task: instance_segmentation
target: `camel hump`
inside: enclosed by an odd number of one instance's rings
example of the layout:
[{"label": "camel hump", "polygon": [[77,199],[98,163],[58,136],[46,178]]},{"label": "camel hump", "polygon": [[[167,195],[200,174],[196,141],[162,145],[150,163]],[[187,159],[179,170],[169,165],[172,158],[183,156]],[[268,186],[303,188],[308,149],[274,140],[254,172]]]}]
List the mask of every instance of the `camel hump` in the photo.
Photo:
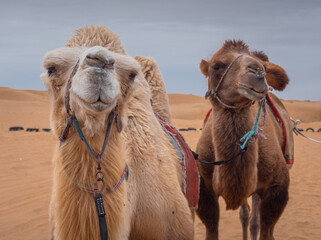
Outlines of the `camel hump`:
[{"label": "camel hump", "polygon": [[293,136],[292,125],[290,116],[288,112],[283,104],[277,96],[271,93],[270,92],[267,96],[267,102],[269,106],[272,111],[274,116],[279,124],[279,125],[283,132],[283,142],[282,149],[285,160],[289,168],[291,168],[294,162],[294,141]]},{"label": "camel hump", "polygon": [[156,112],[169,123],[171,122],[171,112],[169,104],[169,101],[164,82],[160,71],[157,62],[151,57],[135,56],[134,58],[140,63],[142,71],[144,75],[145,79],[148,83],[152,93],[152,105],[155,112]]}]

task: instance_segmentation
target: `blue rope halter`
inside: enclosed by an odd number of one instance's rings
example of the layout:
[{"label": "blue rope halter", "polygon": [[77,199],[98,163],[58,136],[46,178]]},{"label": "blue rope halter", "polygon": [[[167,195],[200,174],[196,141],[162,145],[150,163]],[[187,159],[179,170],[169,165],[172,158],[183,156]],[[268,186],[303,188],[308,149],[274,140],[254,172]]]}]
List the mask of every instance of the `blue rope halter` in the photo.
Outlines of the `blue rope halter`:
[{"label": "blue rope halter", "polygon": [[258,123],[262,110],[264,103],[265,105],[265,101],[264,98],[261,102],[260,107],[259,107],[255,122],[251,130],[244,135],[239,141],[244,143],[241,145],[240,146],[241,149],[244,149],[248,142],[250,138],[258,134],[259,129],[258,124]]}]

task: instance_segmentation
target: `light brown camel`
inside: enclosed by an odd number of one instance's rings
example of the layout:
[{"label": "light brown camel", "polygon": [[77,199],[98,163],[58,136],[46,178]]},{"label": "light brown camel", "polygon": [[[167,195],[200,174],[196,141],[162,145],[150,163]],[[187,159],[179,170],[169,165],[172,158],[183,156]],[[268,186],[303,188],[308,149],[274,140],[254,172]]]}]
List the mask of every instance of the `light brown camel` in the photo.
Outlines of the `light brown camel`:
[{"label": "light brown camel", "polygon": [[154,58],[147,57],[135,56],[135,59],[140,63],[142,67],[142,71],[145,77],[145,78],[149,85],[152,93],[152,105],[154,110],[168,122],[170,123],[171,121],[171,113],[170,109],[168,96],[166,90],[160,71],[157,64],[153,59]]},{"label": "light brown camel", "polygon": [[[274,239],[273,234],[274,227],[282,213],[288,201],[289,173],[282,151],[283,138],[282,131],[272,113],[268,108],[267,111],[265,128],[263,133],[266,139],[260,138],[249,143],[246,152],[242,153],[240,147],[240,140],[245,133],[249,132],[254,124],[259,104],[252,104],[253,102],[262,100],[268,92],[268,84],[278,90],[283,90],[289,82],[286,72],[279,66],[268,61],[268,57],[262,52],[251,52],[243,41],[227,40],[219,51],[217,51],[209,61],[202,60],[200,64],[201,71],[208,79],[208,96],[212,105],[212,113],[208,119],[198,143],[196,151],[199,155],[199,159],[210,162],[226,160],[233,158],[233,160],[221,165],[213,165],[199,162],[198,167],[201,175],[200,198],[197,212],[206,227],[206,239],[218,239],[218,232],[219,212],[218,197],[222,196],[226,203],[227,209],[238,209],[241,205],[240,214],[243,230],[243,239],[247,239],[247,230],[249,219],[249,208],[247,202],[247,198],[252,195],[253,209],[250,219],[251,238],[256,240],[260,226],[260,239]],[[259,125],[263,126],[263,116],[261,115]]]},{"label": "light brown camel", "polygon": [[[103,144],[109,116],[118,103],[120,116],[113,125],[105,153],[100,160],[106,186],[102,193],[109,235],[109,239],[193,239],[194,235],[192,214],[182,190],[183,184],[183,170],[174,149],[155,116],[151,104],[152,93],[144,75],[149,74],[147,69],[143,74],[141,66],[135,59],[128,56],[116,35],[102,27],[86,27],[77,31],[65,47],[48,53],[44,58],[43,65],[46,71],[41,76],[51,95],[51,124],[54,134],[58,139],[66,125],[66,117],[65,98],[68,79],[79,59],[79,67],[72,79],[70,90],[70,109],[77,118],[81,130],[95,153],[99,153]],[[67,136],[63,135],[64,141],[56,146],[53,161],[54,167],[52,196],[50,209],[53,239],[99,239],[99,229],[95,203],[91,192],[94,185],[97,161],[72,127]],[[170,112],[166,105],[167,99],[162,99],[162,104],[156,106],[156,111],[168,113],[165,117],[170,117]],[[158,71],[157,66],[152,59],[146,59],[145,64],[141,57],[141,65],[154,65],[154,72]],[[128,181],[119,182],[126,169],[126,163],[129,169]],[[158,82],[162,81],[161,76],[156,74],[154,80],[158,77]],[[123,131],[120,132],[122,121]],[[115,183],[120,183],[118,189]]]}]

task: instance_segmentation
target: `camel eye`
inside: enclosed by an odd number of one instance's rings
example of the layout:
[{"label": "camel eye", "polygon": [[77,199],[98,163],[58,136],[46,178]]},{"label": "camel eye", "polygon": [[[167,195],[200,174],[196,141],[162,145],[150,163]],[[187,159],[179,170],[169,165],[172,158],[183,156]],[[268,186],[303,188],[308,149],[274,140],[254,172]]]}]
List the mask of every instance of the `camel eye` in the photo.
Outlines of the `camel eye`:
[{"label": "camel eye", "polygon": [[48,76],[50,76],[56,73],[57,71],[57,70],[54,66],[50,66],[47,70],[48,74]]},{"label": "camel eye", "polygon": [[129,76],[129,80],[132,81],[134,81],[137,74],[136,72],[131,72]]},{"label": "camel eye", "polygon": [[213,66],[213,70],[216,71],[218,71],[221,67],[221,66],[217,64]]},{"label": "camel eye", "polygon": [[212,71],[213,69],[214,73],[218,73],[223,70],[223,69],[225,66],[226,65],[221,62],[216,62],[218,63],[214,63],[216,64],[212,66]]}]

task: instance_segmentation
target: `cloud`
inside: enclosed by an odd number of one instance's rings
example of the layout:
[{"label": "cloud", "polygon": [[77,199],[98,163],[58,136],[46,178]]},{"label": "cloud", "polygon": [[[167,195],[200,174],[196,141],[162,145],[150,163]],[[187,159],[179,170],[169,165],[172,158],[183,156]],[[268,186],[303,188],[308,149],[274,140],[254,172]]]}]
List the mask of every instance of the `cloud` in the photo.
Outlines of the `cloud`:
[{"label": "cloud", "polygon": [[168,92],[190,93],[200,95],[204,95],[207,85],[205,80],[198,70],[198,64],[202,58],[207,59],[219,48],[225,39],[237,38],[245,40],[252,49],[264,50],[272,61],[284,67],[287,71],[291,80],[289,87],[279,96],[286,98],[320,100],[321,81],[317,70],[321,67],[319,57],[321,53],[321,3],[317,0],[289,0],[275,1],[254,0],[242,1],[235,0],[219,1],[185,1],[181,0],[161,1],[126,0],[118,1],[50,1],[31,0],[29,1],[10,1],[3,4],[0,10],[0,26],[1,30],[0,47],[0,86],[7,86],[17,88],[44,89],[39,76],[41,72],[41,61],[45,52],[63,46],[74,30],[82,27],[86,24],[97,24],[106,26],[110,28],[121,37],[127,51],[132,55],[153,56],[158,63],[163,74]]}]

